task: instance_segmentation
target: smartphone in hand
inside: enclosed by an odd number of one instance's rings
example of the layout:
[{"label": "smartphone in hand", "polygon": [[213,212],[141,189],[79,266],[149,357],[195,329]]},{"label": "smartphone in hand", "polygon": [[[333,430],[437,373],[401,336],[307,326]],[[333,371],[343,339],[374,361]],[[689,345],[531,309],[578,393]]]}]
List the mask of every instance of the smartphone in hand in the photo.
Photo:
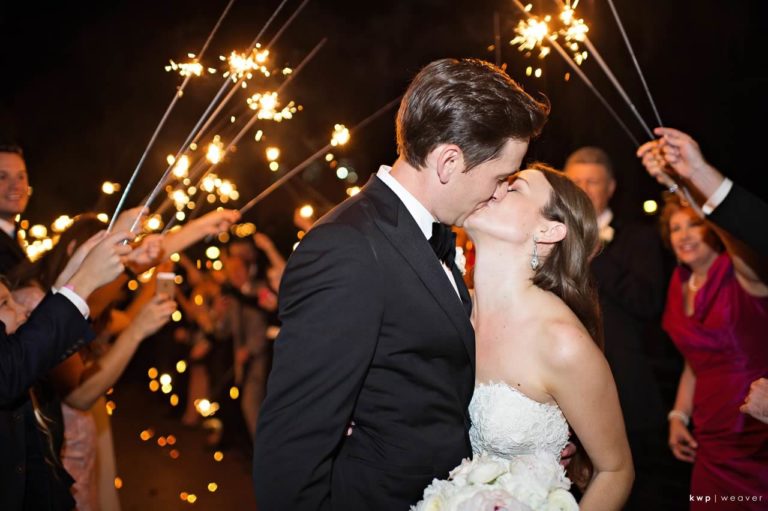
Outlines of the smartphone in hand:
[{"label": "smartphone in hand", "polygon": [[172,299],[175,295],[175,280],[176,275],[172,272],[158,272],[156,280],[156,295],[164,294]]}]

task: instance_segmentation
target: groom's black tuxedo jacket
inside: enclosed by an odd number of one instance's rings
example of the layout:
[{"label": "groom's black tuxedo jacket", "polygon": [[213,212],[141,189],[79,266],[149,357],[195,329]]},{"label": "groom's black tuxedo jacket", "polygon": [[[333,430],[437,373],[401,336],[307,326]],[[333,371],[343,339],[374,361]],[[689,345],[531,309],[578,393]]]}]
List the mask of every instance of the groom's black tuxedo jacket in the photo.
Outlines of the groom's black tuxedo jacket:
[{"label": "groom's black tuxedo jacket", "polygon": [[[423,491],[435,476],[442,478],[465,457],[470,456],[468,407],[474,386],[475,341],[468,315],[469,296],[459,273],[453,270],[464,305],[419,227],[399,198],[379,179],[373,176],[362,192],[335,208],[312,228],[289,259],[279,292],[281,331],[275,343],[274,362],[255,438],[254,481],[259,510],[405,510],[420,499]],[[344,435],[351,421],[355,423],[351,436]]]}]

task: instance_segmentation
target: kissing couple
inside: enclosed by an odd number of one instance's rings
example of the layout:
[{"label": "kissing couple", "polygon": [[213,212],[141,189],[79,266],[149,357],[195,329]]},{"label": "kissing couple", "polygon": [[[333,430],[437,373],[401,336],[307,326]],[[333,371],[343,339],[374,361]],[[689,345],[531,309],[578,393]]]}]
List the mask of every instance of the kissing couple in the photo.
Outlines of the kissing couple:
[{"label": "kissing couple", "polygon": [[[279,290],[280,335],[275,342],[274,362],[256,432],[253,477],[259,510],[407,510],[412,507],[452,510],[447,493],[465,499],[463,509],[570,509],[576,501],[550,502],[545,492],[567,491],[571,480],[582,488],[581,509],[620,509],[629,494],[634,474],[615,384],[601,349],[600,316],[588,263],[599,247],[598,228],[590,199],[561,173],[541,164],[519,170],[531,139],[543,129],[550,106],[535,100],[499,68],[476,59],[442,59],[425,66],[412,81],[403,97],[396,119],[398,158],[391,167],[381,166],[359,194],[343,202],[314,225],[290,257]],[[464,228],[475,245],[474,295],[470,295],[456,261],[452,225]],[[560,464],[562,450],[574,451],[566,477]],[[490,477],[483,466],[471,471],[471,458],[493,464]],[[544,496],[526,496],[535,485],[546,487]],[[544,473],[556,474],[544,484]]]}]

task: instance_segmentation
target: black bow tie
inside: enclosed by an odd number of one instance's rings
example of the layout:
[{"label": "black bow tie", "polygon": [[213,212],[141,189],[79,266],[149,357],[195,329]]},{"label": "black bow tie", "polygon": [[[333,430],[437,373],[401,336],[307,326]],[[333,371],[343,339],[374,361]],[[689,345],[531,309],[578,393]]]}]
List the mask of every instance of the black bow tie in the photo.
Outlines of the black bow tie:
[{"label": "black bow tie", "polygon": [[452,231],[450,227],[436,222],[432,224],[433,230],[432,237],[428,240],[439,260],[445,264],[450,268],[455,264],[456,248],[456,234]]}]

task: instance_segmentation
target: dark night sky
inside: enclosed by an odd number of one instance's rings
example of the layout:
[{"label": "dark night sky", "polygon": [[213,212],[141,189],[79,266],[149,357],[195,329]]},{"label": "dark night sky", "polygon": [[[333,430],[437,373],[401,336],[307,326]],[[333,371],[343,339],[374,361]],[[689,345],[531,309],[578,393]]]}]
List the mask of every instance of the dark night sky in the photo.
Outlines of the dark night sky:
[{"label": "dark night sky", "polygon": [[[187,52],[196,52],[227,1],[136,0],[107,2],[6,2],[0,12],[1,68],[0,138],[23,144],[35,193],[25,216],[48,224],[59,213],[75,214],[95,207],[104,179],[125,183],[181,78],[162,69],[169,59],[184,60]],[[427,0],[376,2],[313,0],[273,50],[274,66],[295,65],[324,35],[330,41],[285,94],[306,107],[294,120],[277,126],[264,125],[268,140],[283,148],[282,168],[289,168],[326,143],[333,123],[342,122],[350,127],[404,90],[410,77],[429,60],[449,56],[494,57],[486,48],[493,42],[492,12],[501,13],[503,41],[508,41],[520,16],[508,0],[445,1]],[[765,198],[762,172],[753,168],[764,124],[768,75],[764,31],[765,2],[615,0],[663,118],[667,124],[687,131],[699,140],[708,159]],[[584,144],[604,146],[614,158],[621,188],[614,204],[619,211],[636,213],[643,199],[658,197],[658,188],[634,160],[632,144],[577,76],[565,83],[566,66],[554,52],[543,63],[543,78],[526,78],[525,67],[539,64],[505,43],[502,56],[510,74],[530,92],[547,94],[554,110],[543,137],[532,146],[528,156],[560,166],[570,151]],[[174,152],[220,84],[220,74],[194,81],[160,138],[132,197],[139,201],[164,169],[164,155]],[[605,0],[581,0],[578,11],[591,27],[591,38],[649,122],[653,117]],[[326,165],[318,164],[311,179],[279,191],[250,214],[260,228],[273,235],[289,226],[292,207],[310,197],[305,186],[311,186],[335,203],[344,197],[344,186]],[[237,1],[204,61],[216,66],[216,56],[247,47],[279,1]],[[356,137],[341,155],[361,176],[361,185],[378,165],[395,159],[393,112]],[[267,170],[262,149],[251,137],[221,169],[220,175],[234,178],[245,199],[265,187],[275,175]],[[592,58],[582,67],[641,139],[643,133]],[[534,13],[555,12],[555,0],[534,1]],[[291,0],[278,21],[283,21],[300,0]]]}]

